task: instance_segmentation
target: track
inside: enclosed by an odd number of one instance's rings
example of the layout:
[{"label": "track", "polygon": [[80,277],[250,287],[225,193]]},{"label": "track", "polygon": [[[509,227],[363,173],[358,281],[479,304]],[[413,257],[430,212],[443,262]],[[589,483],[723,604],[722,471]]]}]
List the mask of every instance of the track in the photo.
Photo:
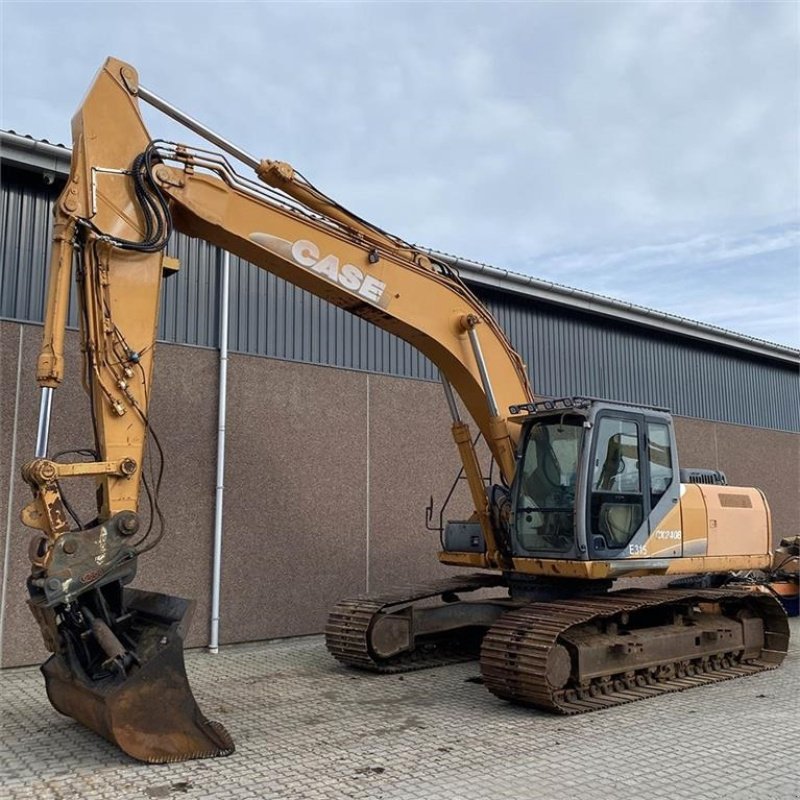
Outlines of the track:
[{"label": "track", "polygon": [[[654,591],[632,590],[590,599],[586,598],[546,603],[532,603],[506,614],[492,626],[484,638],[481,650],[481,670],[486,687],[498,697],[562,714],[583,713],[772,669],[782,663],[788,644],[788,623],[780,605],[769,596],[743,591],[720,590]],[[570,631],[589,622],[608,621],[621,614],[675,604],[688,603],[746,605],[754,609],[764,622],[764,647],[758,656],[744,661],[737,651],[720,652],[708,657],[663,662],[647,668],[603,675],[579,685],[572,674],[564,681],[564,670],[571,670],[568,649]]]},{"label": "track", "polygon": [[378,615],[399,611],[420,601],[439,596],[446,601],[459,594],[504,585],[503,576],[496,574],[475,573],[420,585],[409,586],[381,595],[345,600],[338,603],[331,612],[325,630],[326,646],[335,658],[346,665],[378,673],[391,673],[404,672],[472,660],[477,657],[480,646],[480,636],[448,635],[427,639],[411,651],[386,659],[376,657],[370,646],[369,638],[372,625]]}]

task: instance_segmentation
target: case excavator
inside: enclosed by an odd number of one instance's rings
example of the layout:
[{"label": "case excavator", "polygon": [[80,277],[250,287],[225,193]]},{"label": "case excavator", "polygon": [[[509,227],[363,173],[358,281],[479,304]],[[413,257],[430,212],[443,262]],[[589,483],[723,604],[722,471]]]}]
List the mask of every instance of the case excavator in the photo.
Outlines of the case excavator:
[{"label": "case excavator", "polygon": [[[541,398],[533,393],[522,361],[495,320],[448,263],[368,223],[326,196],[286,163],[255,158],[143,87],[133,66],[111,58],[104,63],[72,122],[72,171],[56,205],[42,350],[36,368],[42,403],[35,458],[22,468],[34,498],[21,512],[22,522],[35,530],[30,546],[29,604],[51,655],[42,668],[51,705],[115,743],[133,758],[157,762],[226,755],[235,749],[227,730],[205,718],[192,695],[183,664],[183,642],[192,606],[189,600],[131,588],[139,557],[156,546],[165,529],[159,499],[164,455],[149,414],[161,282],[180,266],[164,252],[172,231],[203,239],[400,337],[437,365],[474,514],[440,525],[442,563],[462,569],[452,578],[395,592],[343,600],[331,611],[326,630],[327,648],[342,663],[372,672],[396,672],[478,657],[485,686],[498,697],[567,715],[589,711],[774,668],[782,662],[788,647],[787,615],[772,596],[735,587],[613,590],[617,578],[729,573],[770,567],[772,532],[768,501],[756,488],[729,486],[717,471],[680,469],[671,415],[667,410],[585,397]],[[64,334],[73,281],[79,308],[83,377],[95,440],[86,447],[48,457],[47,432],[52,394],[64,378]],[[139,112],[144,101],[209,141],[209,149],[152,139]],[[97,507],[90,521],[68,502],[65,487],[81,479],[95,483]],[[472,421],[496,465],[497,483],[484,479],[468,419]],[[254,171],[252,178],[236,173],[230,157]]]}]

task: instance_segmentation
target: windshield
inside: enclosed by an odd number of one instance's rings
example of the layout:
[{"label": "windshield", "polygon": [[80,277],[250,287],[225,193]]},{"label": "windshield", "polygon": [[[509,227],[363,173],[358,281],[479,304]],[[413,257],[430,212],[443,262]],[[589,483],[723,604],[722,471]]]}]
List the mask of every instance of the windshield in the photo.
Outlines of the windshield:
[{"label": "windshield", "polygon": [[566,551],[573,546],[575,535],[575,489],[580,445],[583,428],[580,421],[551,420],[534,424],[529,430],[525,443],[515,513],[515,534],[519,545],[527,551]]}]

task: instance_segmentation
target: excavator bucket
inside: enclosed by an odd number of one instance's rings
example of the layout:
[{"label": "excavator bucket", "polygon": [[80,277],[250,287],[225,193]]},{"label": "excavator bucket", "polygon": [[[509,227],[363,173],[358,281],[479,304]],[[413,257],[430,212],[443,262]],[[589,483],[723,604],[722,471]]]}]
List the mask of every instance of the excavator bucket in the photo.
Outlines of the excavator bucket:
[{"label": "excavator bucket", "polygon": [[72,644],[54,655],[42,666],[49,700],[58,711],[71,717],[115,744],[133,758],[150,763],[163,763],[228,755],[234,751],[234,743],[223,726],[204,717],[194,698],[185,672],[183,642],[194,603],[181,598],[125,588],[125,609],[128,615],[124,637],[136,659],[129,669],[99,677],[88,675]]}]

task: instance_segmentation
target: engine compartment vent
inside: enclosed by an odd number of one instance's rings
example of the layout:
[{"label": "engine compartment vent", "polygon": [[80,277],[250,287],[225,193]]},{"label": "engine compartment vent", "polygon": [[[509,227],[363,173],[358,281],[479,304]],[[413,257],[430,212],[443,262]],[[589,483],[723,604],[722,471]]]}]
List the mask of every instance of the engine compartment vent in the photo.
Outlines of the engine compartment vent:
[{"label": "engine compartment vent", "polygon": [[680,469],[680,479],[682,483],[696,483],[718,485],[728,485],[727,477],[724,472],[716,470],[697,468],[687,468],[685,469]]}]

